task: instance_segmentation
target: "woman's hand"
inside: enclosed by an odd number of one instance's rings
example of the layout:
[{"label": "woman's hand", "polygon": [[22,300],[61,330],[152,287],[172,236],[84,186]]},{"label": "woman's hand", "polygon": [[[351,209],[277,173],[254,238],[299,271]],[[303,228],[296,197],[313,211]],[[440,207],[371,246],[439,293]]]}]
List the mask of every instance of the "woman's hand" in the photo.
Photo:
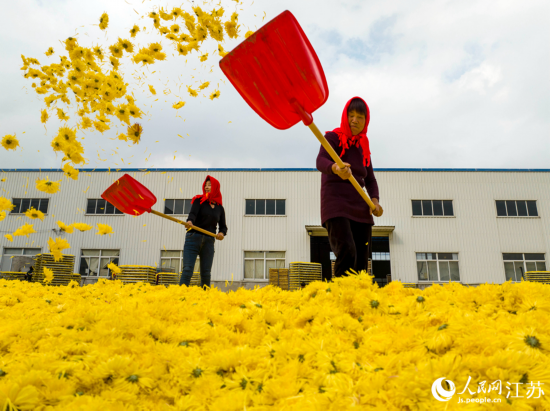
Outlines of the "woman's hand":
[{"label": "woman's hand", "polygon": [[342,179],[346,180],[352,177],[351,166],[349,163],[344,163],[345,168],[341,169],[335,162],[332,166],[332,170],[334,174],[338,175]]},{"label": "woman's hand", "polygon": [[371,200],[372,200],[373,204],[375,207],[374,212],[369,206],[369,210],[371,215],[373,214],[378,217],[379,217],[383,214],[383,210],[381,206],[379,205],[378,200],[378,199],[373,197]]},{"label": "woman's hand", "polygon": [[185,225],[187,229],[191,229],[189,228],[193,227],[193,225],[192,221],[188,221],[183,224]]},{"label": "woman's hand", "polygon": [[216,239],[220,240],[220,241],[224,239],[224,237],[223,233],[219,233],[216,235]]}]

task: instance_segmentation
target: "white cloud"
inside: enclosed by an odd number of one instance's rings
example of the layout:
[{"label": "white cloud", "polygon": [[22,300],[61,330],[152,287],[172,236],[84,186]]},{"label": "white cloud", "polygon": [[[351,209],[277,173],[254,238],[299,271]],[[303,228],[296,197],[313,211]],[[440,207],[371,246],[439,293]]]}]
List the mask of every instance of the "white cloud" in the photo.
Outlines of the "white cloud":
[{"label": "white cloud", "polygon": [[[328,81],[330,93],[327,103],[314,114],[316,124],[323,132],[339,126],[342,108],[350,97],[360,95],[368,101],[372,114],[369,136],[374,167],[427,167],[548,168],[550,120],[547,113],[550,102],[550,54],[544,34],[547,30],[550,3],[543,0],[524,1],[504,0],[497,3],[486,0],[447,2],[432,0],[378,2],[310,0],[294,1],[255,0],[245,4],[240,20],[244,30],[255,29],[286,9],[293,12],[319,55]],[[136,167],[314,167],[320,144],[301,123],[286,131],[275,130],[256,115],[228,82],[220,82],[221,97],[217,100],[193,99],[185,93],[185,86],[205,79],[215,82],[224,77],[217,65],[214,51],[203,69],[190,58],[169,57],[168,61],[152,66],[142,84],[132,76],[137,66],[131,66],[123,74],[148,116],[143,119],[144,135],[140,145],[123,144],[116,140],[117,131],[86,133],[85,145],[90,167],[114,167],[121,157]],[[0,150],[1,168],[58,167],[61,162],[48,147],[58,125],[55,120],[48,122],[46,131],[39,120],[41,102],[21,74],[21,54],[39,59],[41,63],[53,61],[42,54],[50,46],[62,50],[59,40],[78,33],[81,44],[112,44],[119,35],[126,37],[129,28],[138,21],[133,7],[141,13],[150,9],[153,3],[98,1],[22,1],[5,3],[0,20],[0,40],[4,46],[0,68],[0,136],[16,133],[25,149],[14,154]],[[112,17],[107,38],[94,26],[104,10]],[[188,103],[177,112],[170,106],[180,99]],[[153,98],[147,89],[147,84],[154,84],[158,94]],[[232,11],[236,3],[224,0],[227,10]],[[144,45],[153,38],[147,35],[137,42]],[[178,1],[170,0],[168,6],[179,5]],[[268,14],[262,24],[261,17],[264,11]]]}]

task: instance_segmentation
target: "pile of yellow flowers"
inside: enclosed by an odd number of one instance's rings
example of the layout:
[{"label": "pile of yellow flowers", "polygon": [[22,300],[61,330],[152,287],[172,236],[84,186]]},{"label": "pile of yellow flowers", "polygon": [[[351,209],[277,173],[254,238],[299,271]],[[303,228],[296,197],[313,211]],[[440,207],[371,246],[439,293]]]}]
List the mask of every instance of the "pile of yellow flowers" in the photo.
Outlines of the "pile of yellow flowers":
[{"label": "pile of yellow flowers", "polygon": [[[51,287],[33,283],[0,280],[0,409],[67,410],[340,410],[352,408],[390,410],[434,410],[473,409],[458,402],[460,398],[501,398],[495,409],[508,410],[550,409],[550,403],[545,395],[529,395],[529,382],[540,383],[544,390],[550,383],[549,359],[550,341],[550,287],[535,283],[469,286],[450,284],[422,290],[405,288],[398,281],[380,289],[365,272],[329,283],[316,282],[295,293],[269,287],[224,293],[216,289],[204,290],[197,287],[130,285],[104,280],[82,288],[74,281],[66,287]],[[448,402],[437,401],[432,394],[432,383],[442,377],[455,383],[457,394]],[[502,380],[502,393],[487,388],[496,380]],[[506,382],[515,383],[512,395],[506,390]],[[485,380],[484,391],[477,392]]]}]

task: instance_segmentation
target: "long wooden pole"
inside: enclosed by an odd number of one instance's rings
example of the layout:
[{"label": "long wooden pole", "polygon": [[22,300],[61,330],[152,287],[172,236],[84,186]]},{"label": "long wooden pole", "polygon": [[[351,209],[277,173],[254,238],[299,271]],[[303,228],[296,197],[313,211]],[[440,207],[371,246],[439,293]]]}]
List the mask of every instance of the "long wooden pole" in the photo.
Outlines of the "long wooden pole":
[{"label": "long wooden pole", "polygon": [[[151,213],[156,215],[167,219],[186,226],[186,223],[183,221],[167,215],[151,209]],[[196,230],[207,235],[214,237],[217,235],[201,228],[197,227],[193,225],[191,228]]]},{"label": "long wooden pole", "polygon": [[[324,136],[313,122],[308,126],[331,157],[338,166],[339,168],[344,169],[345,167],[344,163]],[[376,208],[367,194],[352,175],[349,180],[372,210],[375,210]],[[380,205],[380,216],[382,215],[383,211],[382,207]]]}]

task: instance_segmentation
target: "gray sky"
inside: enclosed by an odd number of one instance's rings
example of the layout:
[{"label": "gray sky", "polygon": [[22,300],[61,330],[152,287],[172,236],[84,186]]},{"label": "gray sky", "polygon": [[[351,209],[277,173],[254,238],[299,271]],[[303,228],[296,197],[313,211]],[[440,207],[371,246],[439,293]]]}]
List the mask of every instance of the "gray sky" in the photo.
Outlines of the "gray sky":
[{"label": "gray sky", "polygon": [[[434,167],[451,168],[550,168],[550,50],[548,46],[549,2],[544,0],[462,1],[393,1],[253,0],[239,5],[241,30],[256,29],[288,8],[295,15],[321,60],[330,90],[328,102],[312,115],[321,132],[338,127],[344,104],[355,95],[363,97],[371,108],[371,121],[368,134],[374,168]],[[220,83],[221,97],[217,100],[189,97],[184,88],[199,81],[211,81],[215,86],[224,76],[218,65],[220,57],[214,51],[216,44],[210,40],[201,50],[211,53],[208,62],[200,66],[196,52],[186,57],[168,55],[167,61],[152,65],[142,88],[132,76],[138,66],[124,60],[123,78],[136,90],[137,105],[150,114],[143,120],[144,132],[141,144],[132,146],[113,140],[123,130],[114,128],[104,133],[86,131],[84,143],[90,168],[118,167],[288,167],[313,168],[320,144],[310,131],[300,123],[285,131],[276,130],[254,113],[228,81]],[[57,168],[62,163],[49,146],[60,124],[55,116],[48,121],[46,131],[40,121],[40,109],[46,105],[22,76],[20,55],[37,58],[42,65],[58,61],[58,52],[64,51],[59,41],[78,33],[79,45],[89,47],[98,43],[107,46],[116,42],[117,37],[129,38],[128,31],[135,22],[142,27],[149,19],[140,20],[133,9],[143,14],[156,5],[172,7],[181,5],[181,0],[159,3],[149,0],[56,1],[21,0],[3,3],[0,18],[0,40],[2,45],[0,87],[0,136],[16,133],[22,146],[14,153],[0,148],[0,168]],[[109,13],[110,23],[106,36],[96,25],[103,11]],[[142,46],[159,39],[157,33],[137,35],[136,44]],[[227,17],[235,10],[235,1],[223,0]],[[181,110],[175,111],[171,105],[181,99],[188,103]],[[147,84],[154,85],[158,94],[153,98],[147,89]],[[51,45],[56,51],[55,58],[43,54]],[[225,43],[225,50],[230,51],[238,42]],[[73,114],[68,124],[74,127],[77,116]],[[162,90],[169,87],[173,94],[164,95]],[[189,11],[191,2],[185,2],[183,8]],[[163,41],[164,49],[171,49],[168,41]]]}]

